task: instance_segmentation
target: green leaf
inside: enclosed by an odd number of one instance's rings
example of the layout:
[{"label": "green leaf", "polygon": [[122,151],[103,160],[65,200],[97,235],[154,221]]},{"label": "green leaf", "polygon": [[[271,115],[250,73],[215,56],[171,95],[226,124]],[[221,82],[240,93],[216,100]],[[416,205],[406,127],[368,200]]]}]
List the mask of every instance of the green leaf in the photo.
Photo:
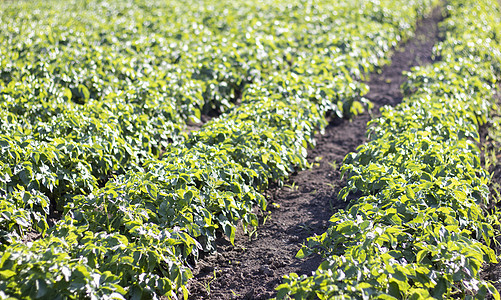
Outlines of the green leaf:
[{"label": "green leaf", "polygon": [[413,190],[410,186],[407,186],[406,189],[406,196],[410,199],[415,199],[415,194]]},{"label": "green leaf", "polygon": [[4,279],[2,280],[7,280],[11,277],[17,274],[15,271],[9,270],[1,270],[0,273],[0,278]]},{"label": "green leaf", "polygon": [[426,257],[426,255],[430,252],[426,249],[422,249],[424,250],[421,250],[417,253],[416,258],[416,262],[419,264],[421,264]]},{"label": "green leaf", "polygon": [[189,202],[190,204],[194,196],[192,191],[190,190],[189,190],[184,193],[183,198],[186,204],[189,205]]},{"label": "green leaf", "polygon": [[152,199],[157,199],[158,195],[158,190],[156,185],[147,183],[149,184],[146,184],[146,188],[148,193]]},{"label": "green leaf", "polygon": [[437,283],[432,292],[433,296],[434,297],[438,299],[443,299],[443,295],[447,292],[448,287],[448,283],[446,279],[444,278],[439,278]]},{"label": "green leaf", "polygon": [[79,84],[78,87],[78,91],[82,99],[83,98],[85,100],[89,100],[90,96],[90,93],[86,86],[82,84]]},{"label": "green leaf", "polygon": [[64,100],[68,101],[72,99],[72,93],[70,89],[66,88],[64,88],[63,91],[63,96]]},{"label": "green leaf", "polygon": [[296,258],[301,259],[305,258],[307,255],[305,253],[305,247],[303,246],[297,253],[295,256]]},{"label": "green leaf", "polygon": [[234,245],[235,233],[235,227],[229,223],[228,224],[224,226],[224,230],[227,237],[228,236],[232,245]]}]

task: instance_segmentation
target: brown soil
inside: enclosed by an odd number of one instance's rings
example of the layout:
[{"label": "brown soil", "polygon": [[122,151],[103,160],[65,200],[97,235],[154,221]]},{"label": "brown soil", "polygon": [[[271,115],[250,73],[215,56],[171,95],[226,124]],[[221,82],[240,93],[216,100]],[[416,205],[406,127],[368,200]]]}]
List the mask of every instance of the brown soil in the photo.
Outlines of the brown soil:
[{"label": "brown soil", "polygon": [[[294,258],[302,243],[310,236],[323,233],[327,228],[329,219],[333,212],[346,207],[348,203],[337,199],[340,188],[346,184],[340,177],[339,167],[345,156],[365,141],[366,124],[371,118],[371,113],[364,113],[349,121],[344,120],[328,126],[323,136],[317,135],[317,147],[309,151],[309,161],[314,164],[311,169],[300,172],[291,178],[289,183],[282,188],[273,188],[267,192],[269,203],[277,203],[278,209],[271,205],[271,215],[252,237],[239,232],[233,247],[224,237],[218,240],[216,254],[206,257],[199,263],[194,271],[195,277],[189,282],[190,299],[266,299],[274,296],[276,286],[280,284],[283,276],[291,272],[302,274],[309,274],[317,268],[321,260],[318,256],[312,256],[302,261]],[[371,92],[365,96],[374,103],[374,113],[378,113],[380,106],[397,104],[403,99],[399,88],[404,79],[401,72],[408,71],[413,66],[433,63],[432,47],[438,40],[438,31],[437,24],[442,18],[441,10],[437,7],[431,15],[419,22],[416,35],[394,52],[391,65],[387,66],[378,74],[372,74],[369,84]]]}]

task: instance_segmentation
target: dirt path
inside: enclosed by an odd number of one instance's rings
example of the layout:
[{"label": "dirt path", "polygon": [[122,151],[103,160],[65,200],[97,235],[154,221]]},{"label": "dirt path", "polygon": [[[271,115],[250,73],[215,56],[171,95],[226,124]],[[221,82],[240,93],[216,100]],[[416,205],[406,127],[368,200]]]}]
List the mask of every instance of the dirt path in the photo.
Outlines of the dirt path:
[{"label": "dirt path", "polygon": [[[311,235],[323,233],[327,229],[329,219],[335,210],[346,207],[347,203],[337,200],[337,194],[345,182],[341,180],[338,168],[346,154],[354,150],[365,141],[366,124],[371,118],[367,112],[350,121],[343,121],[339,124],[332,124],[327,127],[323,136],[317,136],[317,147],[309,152],[310,162],[314,162],[314,168],[303,171],[292,177],[290,183],[281,189],[273,189],[268,192],[269,203],[276,203],[281,207],[272,209],[272,215],[251,239],[241,233],[237,236],[234,247],[225,239],[219,239],[217,254],[207,257],[200,262],[194,271],[195,277],[189,284],[190,299],[266,299],[275,296],[274,288],[281,282],[282,275],[290,273],[308,274],[317,268],[321,260],[314,256],[304,260],[299,260],[294,258],[302,242]],[[432,63],[432,47],[438,40],[438,32],[437,23],[442,19],[441,10],[437,8],[430,17],[426,18],[419,23],[415,37],[409,40],[400,50],[394,53],[391,65],[384,68],[381,74],[373,74],[369,83],[371,92],[365,97],[374,102],[375,106],[373,112],[378,112],[380,107],[387,104],[396,105],[403,99],[399,88],[404,79],[402,73],[414,66]]]}]

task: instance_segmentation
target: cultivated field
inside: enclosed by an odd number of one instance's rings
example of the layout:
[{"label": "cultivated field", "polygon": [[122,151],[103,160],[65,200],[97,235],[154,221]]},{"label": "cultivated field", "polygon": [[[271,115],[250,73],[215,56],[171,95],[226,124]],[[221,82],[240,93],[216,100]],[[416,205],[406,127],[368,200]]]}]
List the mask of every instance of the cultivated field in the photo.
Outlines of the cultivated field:
[{"label": "cultivated field", "polygon": [[223,1],[214,3],[193,1],[56,0],[39,2],[7,1],[0,4],[0,299],[291,299],[389,299],[500,298],[497,257],[500,223],[496,204],[499,197],[499,147],[501,140],[497,90],[501,72],[501,9],[497,1],[447,0]]}]

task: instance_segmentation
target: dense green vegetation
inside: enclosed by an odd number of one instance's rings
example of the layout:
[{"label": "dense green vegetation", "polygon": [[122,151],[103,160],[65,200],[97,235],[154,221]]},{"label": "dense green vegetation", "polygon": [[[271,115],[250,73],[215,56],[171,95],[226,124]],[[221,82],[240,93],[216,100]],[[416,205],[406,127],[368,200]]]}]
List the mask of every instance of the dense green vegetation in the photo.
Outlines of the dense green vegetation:
[{"label": "dense green vegetation", "polygon": [[[211,252],[217,231],[223,232],[233,241],[236,225],[241,220],[245,227],[258,225],[252,207],[267,208],[263,193],[270,181],[282,182],[294,169],[307,167],[306,148],[314,144],[313,134],[324,127],[326,113],[342,118],[360,112],[366,103],[362,96],[367,90],[363,77],[388,61],[392,47],[411,36],[417,19],[432,8],[432,0],[396,1],[263,1],[219,1],[213,4],[185,1],[77,1],[1,2],[0,16],[0,298],[82,298],[101,299],[187,297],[186,282],[191,276],[190,268],[200,251]],[[200,121],[201,113],[224,113],[195,132],[186,133],[186,125]],[[25,236],[34,230],[42,237],[26,243]],[[54,225],[49,226],[49,218],[56,218]]]},{"label": "dense green vegetation", "polygon": [[408,74],[403,89],[407,95],[402,104],[395,108],[385,107],[380,118],[371,121],[368,127],[369,141],[346,157],[342,169],[348,176],[348,182],[340,197],[357,190],[364,195],[350,204],[349,208],[332,215],[330,228],[324,234],[310,238],[299,253],[299,257],[315,252],[321,253],[326,259],[312,276],[288,275],[278,290],[278,298],[312,299],[317,297],[321,299],[448,299],[453,298],[470,299],[501,298],[492,284],[481,279],[478,273],[484,263],[496,262],[496,255],[490,247],[494,236],[493,228],[481,207],[489,202],[488,182],[490,177],[480,164],[479,135],[479,126],[485,124],[492,104],[497,82],[501,78],[500,9],[496,1],[474,1],[452,0],[447,2],[445,19],[440,25],[445,39],[435,47],[435,55],[442,60],[428,67],[416,68]]}]

